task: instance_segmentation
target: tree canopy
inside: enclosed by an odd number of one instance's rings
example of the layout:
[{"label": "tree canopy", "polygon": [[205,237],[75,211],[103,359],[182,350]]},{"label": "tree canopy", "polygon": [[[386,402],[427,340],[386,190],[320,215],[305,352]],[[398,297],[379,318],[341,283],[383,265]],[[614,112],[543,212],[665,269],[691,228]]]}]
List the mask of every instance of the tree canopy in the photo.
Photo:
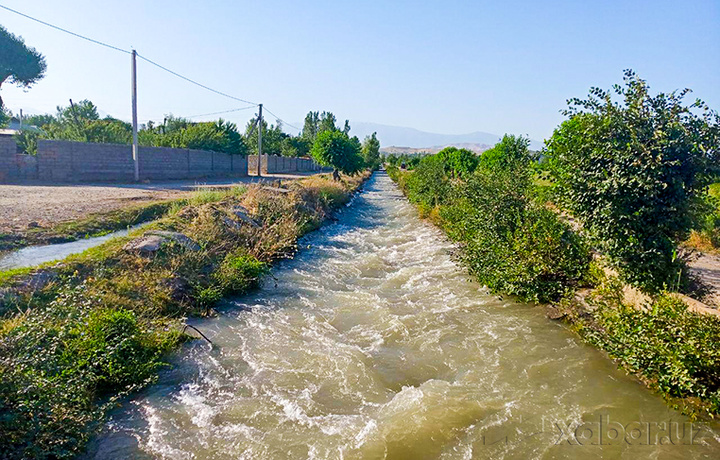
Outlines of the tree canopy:
[{"label": "tree canopy", "polygon": [[[5,82],[27,88],[38,81],[43,78],[46,70],[46,63],[44,57],[37,51],[33,48],[26,45],[23,39],[9,32],[2,26],[0,26],[0,86]],[[3,102],[0,96],[0,107],[3,107]]]},{"label": "tree canopy", "polygon": [[350,138],[348,135],[341,131],[324,131],[318,135],[312,149],[311,154],[314,160],[321,165],[329,166],[334,168],[336,179],[338,171],[347,174],[352,174],[356,173],[362,169],[364,165],[361,155],[361,146],[357,137]]},{"label": "tree canopy", "polygon": [[377,169],[380,165],[380,143],[377,137],[377,133],[375,132],[371,135],[366,137],[363,142],[362,147],[362,156],[366,166],[372,169]]}]

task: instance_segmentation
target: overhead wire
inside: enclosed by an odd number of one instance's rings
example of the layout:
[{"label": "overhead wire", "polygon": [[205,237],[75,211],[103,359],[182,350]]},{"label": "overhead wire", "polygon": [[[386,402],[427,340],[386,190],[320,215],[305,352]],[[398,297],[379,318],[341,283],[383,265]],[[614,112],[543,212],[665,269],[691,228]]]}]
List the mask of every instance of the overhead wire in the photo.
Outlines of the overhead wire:
[{"label": "overhead wire", "polygon": [[19,15],[44,25],[77,37],[102,46],[118,51],[128,54],[131,54],[131,51],[125,50],[108,44],[79,34],[41,20],[15,10],[0,4],[0,8],[1,8]]},{"label": "overhead wire", "polygon": [[254,108],[258,106],[257,105],[253,105],[251,106],[245,107],[216,112],[201,114],[194,115],[183,117],[184,118],[195,118],[207,116],[217,115],[235,112],[241,111]]},{"label": "overhead wire", "polygon": [[[0,8],[11,12],[49,27],[104,47],[128,54],[132,54],[132,52],[88,37],[71,31],[36,18],[0,4]],[[136,52],[136,55],[145,61],[177,77],[202,88],[217,94],[237,101],[257,106],[257,103],[240,98],[231,95],[217,90],[182,75],[143,56]]]},{"label": "overhead wire", "polygon": [[137,53],[137,56],[147,62],[175,76],[200,87],[217,94],[237,101],[246,103],[254,106],[258,106],[258,104],[254,102],[239,98],[228,94],[214,89],[189,78],[184,76],[145,57]]},{"label": "overhead wire", "polygon": [[266,111],[272,115],[279,121],[283,124],[291,127],[299,131],[301,131],[301,128],[299,128],[285,121],[268,109],[264,106],[263,107]]}]

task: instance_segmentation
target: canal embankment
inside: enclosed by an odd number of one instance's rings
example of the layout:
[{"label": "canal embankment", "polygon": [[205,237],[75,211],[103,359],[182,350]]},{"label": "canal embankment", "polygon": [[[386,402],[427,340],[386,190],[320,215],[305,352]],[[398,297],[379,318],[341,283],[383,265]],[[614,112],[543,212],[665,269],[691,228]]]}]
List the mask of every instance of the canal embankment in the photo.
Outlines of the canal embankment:
[{"label": "canal embankment", "polygon": [[253,289],[275,261],[294,256],[298,237],[318,228],[335,210],[345,204],[368,177],[368,173],[334,182],[326,175],[312,176],[277,187],[255,184],[210,193],[202,192],[183,200],[174,200],[160,217],[148,225],[54,264],[0,272],[0,411],[1,450],[7,458],[68,458],[78,453],[108,409],[117,404],[118,399],[152,382],[165,364],[167,353],[189,338],[181,330],[187,316],[208,314],[222,297]]}]

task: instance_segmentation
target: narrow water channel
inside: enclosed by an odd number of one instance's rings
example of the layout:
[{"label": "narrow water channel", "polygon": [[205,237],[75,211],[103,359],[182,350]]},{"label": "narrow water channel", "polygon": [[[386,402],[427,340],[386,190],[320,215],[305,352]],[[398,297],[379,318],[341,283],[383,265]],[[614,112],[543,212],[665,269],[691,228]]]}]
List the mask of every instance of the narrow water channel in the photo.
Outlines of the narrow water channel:
[{"label": "narrow water channel", "polygon": [[420,220],[387,176],[379,172],[335,223],[301,240],[303,248],[295,259],[281,264],[259,292],[230,301],[218,317],[194,322],[216,345],[195,341],[175,356],[174,367],[163,374],[160,381],[115,412],[104,431],[90,446],[90,458],[235,459],[462,459],[719,458],[717,427],[694,425],[635,380],[627,376],[598,351],[584,344],[561,324],[546,319],[540,309],[489,294],[469,278],[450,256],[452,246],[437,229]]},{"label": "narrow water channel", "polygon": [[0,256],[0,271],[19,268],[34,267],[45,263],[63,259],[71,255],[81,253],[88,249],[99,245],[114,238],[128,235],[132,231],[147,225],[152,222],[147,222],[124,229],[113,232],[100,236],[81,239],[64,243],[52,244],[26,247],[12,252],[4,256]]}]

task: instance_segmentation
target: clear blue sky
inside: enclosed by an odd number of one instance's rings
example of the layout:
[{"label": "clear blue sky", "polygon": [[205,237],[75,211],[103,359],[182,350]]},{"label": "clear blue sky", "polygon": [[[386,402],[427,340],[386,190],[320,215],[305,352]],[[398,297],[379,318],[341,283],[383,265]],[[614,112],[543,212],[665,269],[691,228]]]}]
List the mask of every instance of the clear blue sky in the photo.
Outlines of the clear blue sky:
[{"label": "clear blue sky", "polygon": [[[339,118],[411,127],[428,131],[453,134],[475,131],[526,134],[539,141],[548,137],[559,122],[567,97],[584,96],[591,85],[606,88],[621,80],[624,68],[634,68],[657,92],[689,87],[716,110],[720,108],[720,0],[666,1],[662,0],[482,1],[257,1],[40,1],[0,0],[0,4],[125,49],[133,47],[141,54],[184,75],[238,97],[262,103],[291,124],[301,121],[308,110],[330,110]],[[130,56],[80,40],[0,9],[0,23],[47,56],[48,76],[28,92],[4,85],[1,94],[12,111],[23,107],[26,112],[49,111],[72,100],[91,99],[104,113],[130,120]],[[143,62],[139,62],[139,120],[162,120],[163,114],[192,115],[237,108],[240,104],[197,88]],[[224,116],[242,126],[252,115],[252,110]]]}]

